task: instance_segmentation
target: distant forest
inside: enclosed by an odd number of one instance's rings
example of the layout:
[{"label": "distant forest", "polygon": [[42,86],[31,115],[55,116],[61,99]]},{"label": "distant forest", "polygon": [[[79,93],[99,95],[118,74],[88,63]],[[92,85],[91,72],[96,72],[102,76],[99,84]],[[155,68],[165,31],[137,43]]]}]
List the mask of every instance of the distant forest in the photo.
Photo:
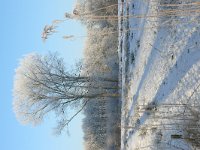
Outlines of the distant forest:
[{"label": "distant forest", "polygon": [[[118,16],[118,9],[117,0],[103,0],[99,1],[93,0],[78,0],[75,7],[74,12],[81,17],[78,17],[81,21],[87,28],[87,33],[88,37],[85,45],[84,52],[84,66],[82,74],[89,76],[98,76],[106,78],[111,78],[117,82],[103,82],[101,86],[112,87],[105,90],[111,94],[118,94],[118,72],[119,68],[118,61],[118,19],[103,19],[97,16]],[[121,113],[121,104],[118,96],[112,97],[99,98],[96,98],[88,102],[84,110],[85,117],[83,120],[84,144],[86,150],[116,150],[120,149],[120,143],[121,131],[120,127],[121,121],[120,117]],[[95,93],[95,89],[92,89],[87,92]]]}]

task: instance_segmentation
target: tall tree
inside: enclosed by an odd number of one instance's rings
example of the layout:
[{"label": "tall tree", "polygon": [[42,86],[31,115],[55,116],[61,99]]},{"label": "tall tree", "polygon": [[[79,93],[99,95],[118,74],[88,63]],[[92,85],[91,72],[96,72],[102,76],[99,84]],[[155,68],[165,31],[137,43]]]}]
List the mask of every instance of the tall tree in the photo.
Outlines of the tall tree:
[{"label": "tall tree", "polygon": [[[95,76],[82,76],[80,72],[81,68],[81,65],[79,65],[73,70],[67,70],[64,63],[63,59],[59,57],[54,53],[50,53],[44,56],[34,53],[26,55],[20,62],[20,66],[16,69],[16,74],[14,82],[14,103],[13,101],[14,110],[19,121],[23,123],[29,123],[36,124],[42,121],[44,116],[50,112],[54,111],[60,119],[58,123],[58,128],[57,128],[59,132],[85,107],[88,101],[95,98],[116,97],[119,95],[112,92],[112,91],[117,89],[117,81],[112,79]],[[75,114],[68,118],[67,110],[76,108]],[[94,92],[88,92],[89,90]]]}]

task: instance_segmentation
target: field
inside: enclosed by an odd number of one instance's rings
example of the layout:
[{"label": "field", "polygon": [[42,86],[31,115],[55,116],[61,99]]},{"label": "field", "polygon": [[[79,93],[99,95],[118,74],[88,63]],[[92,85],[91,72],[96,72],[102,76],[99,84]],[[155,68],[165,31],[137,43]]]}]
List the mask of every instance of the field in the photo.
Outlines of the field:
[{"label": "field", "polygon": [[121,149],[124,150],[162,150],[185,150],[200,149],[199,119],[200,103],[199,99],[200,85],[200,58],[199,41],[200,37],[199,20],[199,13],[200,1],[186,0],[160,0],[159,2],[155,0],[139,0],[127,1],[119,0],[119,15],[121,16],[119,22],[119,42],[120,72],[119,76],[121,89],[122,113],[121,126],[122,130],[121,139]]}]

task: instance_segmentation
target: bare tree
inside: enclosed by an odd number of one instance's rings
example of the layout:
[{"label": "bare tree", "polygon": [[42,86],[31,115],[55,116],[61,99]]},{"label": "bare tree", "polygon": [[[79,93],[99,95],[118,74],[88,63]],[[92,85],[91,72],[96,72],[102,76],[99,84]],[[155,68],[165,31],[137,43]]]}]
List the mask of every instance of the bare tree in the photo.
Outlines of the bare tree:
[{"label": "bare tree", "polygon": [[[118,97],[118,94],[113,93],[112,91],[117,89],[117,81],[112,79],[105,78],[96,76],[81,76],[80,70],[82,65],[78,65],[77,69],[71,70],[67,70],[64,63],[63,59],[58,57],[58,55],[54,53],[49,53],[48,55],[44,56],[34,53],[26,55],[20,62],[20,66],[16,69],[16,74],[14,84],[14,103],[13,101],[14,110],[19,121],[23,123],[29,123],[36,124],[42,121],[44,116],[50,112],[54,111],[60,119],[58,122],[58,131],[61,131],[77,114],[83,110],[89,100],[96,98],[114,97]],[[69,118],[67,115],[68,109],[76,108],[75,114]],[[88,92],[90,88],[94,92]],[[111,82],[113,86],[107,86],[110,85]]]}]

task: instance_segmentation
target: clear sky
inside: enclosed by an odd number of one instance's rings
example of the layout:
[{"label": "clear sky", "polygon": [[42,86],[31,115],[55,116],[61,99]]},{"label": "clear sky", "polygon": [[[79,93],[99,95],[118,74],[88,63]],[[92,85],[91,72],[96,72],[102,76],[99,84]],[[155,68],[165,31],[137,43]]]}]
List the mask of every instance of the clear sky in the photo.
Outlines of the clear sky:
[{"label": "clear sky", "polygon": [[66,34],[84,35],[84,27],[81,26],[80,23],[75,21],[71,22],[66,22],[60,25],[57,30],[60,32],[50,37],[50,39],[44,44],[41,39],[41,34],[43,27],[47,24],[51,24],[51,21],[55,19],[63,19],[65,12],[71,12],[74,5],[74,0],[0,0],[0,67],[0,138],[0,150],[83,150],[82,138],[83,134],[81,128],[81,122],[82,116],[80,116],[71,123],[70,128],[71,137],[67,137],[67,133],[57,137],[52,134],[52,129],[55,125],[54,118],[50,117],[41,125],[37,127],[27,126],[23,126],[18,123],[12,110],[12,87],[15,67],[17,67],[19,60],[24,55],[33,51],[41,53],[45,53],[49,51],[58,51],[66,60],[68,64],[72,64],[76,60],[82,56],[83,44],[83,39],[80,39],[72,41],[67,41],[61,38]]}]

